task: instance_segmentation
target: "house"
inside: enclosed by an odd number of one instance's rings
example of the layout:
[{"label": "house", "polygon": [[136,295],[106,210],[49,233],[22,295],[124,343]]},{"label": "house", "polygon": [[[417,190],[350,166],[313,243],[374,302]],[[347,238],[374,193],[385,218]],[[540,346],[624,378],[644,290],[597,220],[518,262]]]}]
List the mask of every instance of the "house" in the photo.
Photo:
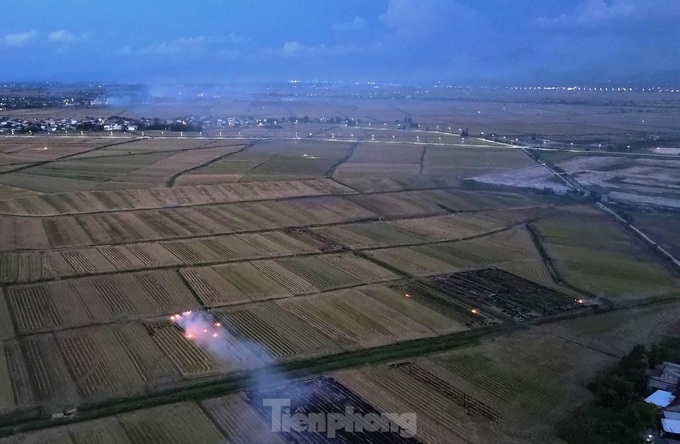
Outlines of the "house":
[{"label": "house", "polygon": [[666,441],[666,443],[673,443],[680,442],[680,420],[675,419],[661,418],[661,427],[662,431],[661,435]]},{"label": "house", "polygon": [[665,391],[661,390],[656,390],[654,393],[645,399],[645,402],[655,405],[660,408],[665,408],[672,404],[675,401],[676,397],[670,392]]},{"label": "house", "polygon": [[648,390],[661,390],[670,392],[674,392],[677,390],[680,383],[680,364],[677,364],[669,362],[665,362],[653,370],[650,371],[648,385]]}]

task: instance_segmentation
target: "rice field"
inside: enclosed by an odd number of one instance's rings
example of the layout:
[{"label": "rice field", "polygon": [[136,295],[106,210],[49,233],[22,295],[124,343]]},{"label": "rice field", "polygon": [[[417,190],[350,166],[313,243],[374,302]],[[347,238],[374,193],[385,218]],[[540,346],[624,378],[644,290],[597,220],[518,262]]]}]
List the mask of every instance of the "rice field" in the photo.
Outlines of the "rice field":
[{"label": "rice field", "polygon": [[79,394],[84,400],[91,401],[103,400],[111,398],[138,395],[154,385],[176,381],[178,376],[167,356],[163,355],[140,324],[123,324],[119,326],[78,329],[61,332],[56,335],[59,348],[70,373],[74,378]]},{"label": "rice field", "polygon": [[395,247],[365,250],[369,256],[413,276],[431,276],[467,270],[494,267],[523,270],[543,283],[549,282],[552,286],[552,281],[527,230],[522,227],[514,227],[471,239],[456,241],[447,241],[430,244],[407,247]]},{"label": "rice field", "polygon": [[131,444],[177,444],[189,442],[218,443],[223,442],[225,438],[208,416],[195,403],[181,403],[163,406],[120,415],[118,418]]},{"label": "rice field", "polygon": [[315,231],[343,245],[353,248],[373,248],[402,245],[430,243],[469,238],[509,228],[529,215],[511,215],[495,212],[489,213],[481,212],[472,214],[453,214],[423,218],[409,218],[404,220],[369,222],[346,224],[320,228]]},{"label": "rice field", "polygon": [[274,360],[278,361],[304,357],[317,356],[340,350],[331,338],[319,333],[315,328],[291,314],[274,303],[264,303],[244,308],[224,309],[216,311],[223,324],[228,326],[233,334],[264,348],[269,356]]},{"label": "rice field", "polygon": [[68,193],[61,193],[5,200],[0,200],[0,214],[13,215],[49,216],[71,214],[133,210],[225,203],[241,202],[255,200],[272,200],[295,197],[346,194],[352,191],[332,180],[318,179],[201,186],[170,188],[155,188],[105,191],[87,191]]},{"label": "rice field", "polygon": [[[304,373],[305,366],[354,366],[329,376],[378,411],[418,412],[419,443],[442,443],[550,441],[551,427],[587,398],[586,379],[636,342],[648,342],[679,329],[676,303],[633,309],[643,326],[624,311],[559,321],[553,318],[577,307],[575,301],[584,292],[626,302],[680,293],[678,279],[639,242],[585,201],[468,188],[463,179],[534,165],[522,151],[442,134],[454,145],[438,146],[439,133],[325,126],[325,132],[294,141],[295,126],[282,130],[291,140],[237,140],[239,130],[258,138],[268,130],[257,128],[224,129],[236,140],[185,139],[145,139],[117,145],[106,139],[54,139],[46,151],[35,141],[0,142],[0,173],[26,162],[51,161],[16,173],[0,174],[0,429],[7,414],[39,419],[68,409],[129,402],[178,388],[207,387],[216,398],[169,404],[71,424],[54,422],[55,428],[0,439],[0,444],[14,442],[119,443],[228,442],[240,443],[287,442],[262,432],[269,425],[248,396],[257,392],[214,394],[211,384],[278,364]],[[205,345],[170,317],[189,310],[204,313],[215,321],[216,342]],[[323,141],[329,131],[337,137],[355,136],[357,142]],[[432,346],[455,347],[432,355]],[[393,362],[385,360],[394,353],[406,358]],[[522,332],[504,332],[522,322]],[[382,120],[365,117],[377,127]],[[577,289],[563,288],[562,279]]]},{"label": "rice field", "polygon": [[218,427],[227,437],[230,443],[239,444],[257,444],[261,443],[286,444],[284,439],[269,431],[270,427],[262,416],[244,399],[244,395],[240,393],[219,398],[210,399],[200,403]]},{"label": "rice field", "polygon": [[124,274],[107,277],[97,277],[13,287],[6,289],[6,299],[18,333],[25,334],[58,330],[96,323],[104,323],[142,318],[173,313],[198,307],[197,303],[178,275],[173,271],[157,271],[132,274]]},{"label": "rice field", "polygon": [[325,336],[329,338],[344,348],[353,349],[360,347],[368,347],[403,340],[429,336],[434,335],[428,328],[371,298],[367,297],[358,290],[346,290],[327,294],[280,300],[275,303]]},{"label": "rice field", "polygon": [[613,221],[602,216],[590,217],[587,222],[575,215],[567,215],[537,222],[531,225],[537,230],[541,242],[555,262],[559,272],[567,282],[576,287],[601,296],[622,300],[633,300],[674,293],[680,291],[680,282],[650,251],[645,245]]},{"label": "rice field", "polygon": [[520,332],[470,349],[454,351],[431,356],[430,360],[447,371],[452,382],[472,395],[488,400],[498,411],[506,427],[518,429],[517,424],[526,424],[528,434],[533,428],[535,433],[565,418],[582,400],[590,397],[585,386],[598,370],[612,363],[612,357],[556,337],[544,336],[539,332]]}]

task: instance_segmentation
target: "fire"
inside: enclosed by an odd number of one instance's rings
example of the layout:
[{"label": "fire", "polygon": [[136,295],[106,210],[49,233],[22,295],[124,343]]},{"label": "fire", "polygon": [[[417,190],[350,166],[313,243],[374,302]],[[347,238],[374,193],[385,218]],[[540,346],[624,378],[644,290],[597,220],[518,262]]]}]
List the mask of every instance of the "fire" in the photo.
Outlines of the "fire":
[{"label": "fire", "polygon": [[579,304],[583,304],[584,302],[584,300],[583,299],[579,299],[575,301]]},{"label": "fire", "polygon": [[215,327],[221,327],[221,323],[219,322],[217,322],[213,325],[215,325]]},{"label": "fire", "polygon": [[407,293],[406,295],[405,293],[405,297],[407,298],[411,298],[411,295]]},{"label": "fire", "polygon": [[190,333],[187,333],[186,336],[187,339],[192,339],[193,337],[194,336]]},{"label": "fire", "polygon": [[473,314],[477,314],[478,312],[478,310],[476,309],[472,309],[471,312]]}]

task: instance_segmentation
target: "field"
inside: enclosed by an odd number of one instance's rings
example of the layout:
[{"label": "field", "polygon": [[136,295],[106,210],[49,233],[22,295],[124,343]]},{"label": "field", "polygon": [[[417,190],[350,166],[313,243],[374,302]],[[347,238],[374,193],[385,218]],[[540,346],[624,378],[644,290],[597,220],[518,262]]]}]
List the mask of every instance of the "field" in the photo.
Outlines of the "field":
[{"label": "field", "polygon": [[680,255],[680,234],[677,229],[677,214],[670,212],[637,212],[633,213],[635,224],[651,237],[651,238],[665,249],[676,256]]},{"label": "field", "polygon": [[678,291],[678,281],[652,254],[648,248],[623,228],[606,217],[598,215],[591,215],[587,222],[577,214],[547,219],[533,224],[548,253],[555,261],[558,270],[567,282],[595,294],[609,298],[625,299],[638,299],[646,296],[671,294]]},{"label": "field", "polygon": [[[452,443],[521,442],[556,443],[553,426],[589,400],[588,379],[639,343],[649,343],[678,333],[678,269],[593,201],[603,193],[602,202],[634,219],[636,226],[670,252],[678,252],[675,214],[609,204],[610,191],[672,199],[677,160],[648,150],[625,153],[586,152],[593,143],[635,138],[642,127],[611,103],[598,99],[587,110],[556,91],[556,102],[545,101],[540,92],[502,92],[457,90],[448,100],[364,99],[327,96],[241,96],[228,103],[213,100],[187,105],[199,115],[258,115],[264,109],[276,116],[351,116],[362,121],[353,127],[324,120],[278,127],[210,127],[202,134],[154,131],[121,134],[0,135],[0,444],[26,442],[205,443],[329,442],[316,433],[272,433],[263,398],[284,398],[307,411],[336,413],[351,405],[361,412],[416,412],[419,426],[415,439],[394,433],[372,436],[374,442]],[[543,159],[567,172],[590,192],[551,195],[541,185],[558,183],[555,175],[514,144],[529,143],[534,135]],[[129,112],[175,119],[176,102],[131,107]],[[658,133],[670,137],[678,128],[671,105],[656,112]],[[421,127],[397,129],[405,115],[411,115]],[[481,132],[496,133],[496,142],[479,137]],[[44,111],[34,110],[21,113],[30,119]]]},{"label": "field", "polygon": [[[332,376],[383,411],[418,411],[419,438],[427,442],[538,442],[549,439],[551,427],[566,416],[571,409],[589,396],[585,387],[590,376],[613,361],[612,357],[552,336],[522,332],[476,346],[411,360],[336,373]],[[446,410],[446,417],[440,414]]]}]

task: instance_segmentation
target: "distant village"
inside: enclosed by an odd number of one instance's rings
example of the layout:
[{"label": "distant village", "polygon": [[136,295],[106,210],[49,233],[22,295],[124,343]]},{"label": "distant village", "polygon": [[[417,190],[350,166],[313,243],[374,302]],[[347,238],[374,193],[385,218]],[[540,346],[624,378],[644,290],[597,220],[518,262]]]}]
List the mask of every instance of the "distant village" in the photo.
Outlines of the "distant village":
[{"label": "distant village", "polygon": [[36,118],[30,119],[22,118],[0,117],[0,134],[66,133],[71,132],[132,132],[148,130],[159,130],[183,132],[199,132],[212,129],[257,126],[267,128],[280,128],[284,125],[314,123],[324,123],[349,126],[354,126],[363,122],[359,119],[355,120],[347,117],[311,118],[307,116],[301,117],[268,118],[242,117],[216,118],[212,116],[206,117],[187,116],[170,120],[155,118],[131,118],[119,116],[111,116],[107,118],[98,117],[72,118]]}]

